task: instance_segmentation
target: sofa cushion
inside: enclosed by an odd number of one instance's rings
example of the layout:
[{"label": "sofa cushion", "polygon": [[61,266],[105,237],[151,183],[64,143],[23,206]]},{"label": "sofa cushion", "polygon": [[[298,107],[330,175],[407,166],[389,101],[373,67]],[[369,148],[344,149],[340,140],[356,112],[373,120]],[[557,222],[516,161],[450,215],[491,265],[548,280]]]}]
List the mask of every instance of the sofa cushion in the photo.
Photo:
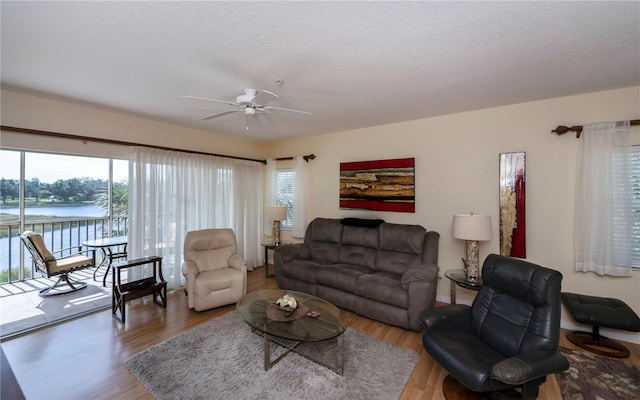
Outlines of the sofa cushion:
[{"label": "sofa cushion", "polygon": [[343,227],[338,220],[331,219],[317,218],[310,224],[305,237],[305,243],[309,245],[310,254],[311,258],[315,260],[331,262],[336,263],[338,259]]},{"label": "sofa cushion", "polygon": [[372,269],[375,268],[376,263],[378,240],[378,228],[345,226],[344,225],[342,243],[339,253],[338,261],[342,263],[364,266]]},{"label": "sofa cushion", "polygon": [[356,293],[356,282],[361,275],[373,272],[372,269],[357,265],[343,264],[336,264],[321,267],[317,269],[316,276],[316,280],[317,284],[335,288],[351,293]]},{"label": "sofa cushion", "polygon": [[426,230],[422,227],[418,225],[406,225],[385,223],[379,226],[380,243],[376,263],[376,269],[386,271],[402,274],[411,266],[421,262],[423,249],[426,235]]},{"label": "sofa cushion", "polygon": [[377,271],[373,273],[360,276],[357,281],[355,291],[356,295],[371,299],[403,308],[408,308],[408,291],[402,287],[400,279],[402,275],[386,271]]},{"label": "sofa cushion", "polygon": [[338,244],[323,242],[315,242],[315,241],[310,244],[309,251],[311,259],[322,262],[327,263],[334,263],[338,262],[338,260],[340,249],[340,245]]},{"label": "sofa cushion", "polygon": [[409,225],[385,223],[380,225],[379,230],[379,239],[379,249],[418,255],[422,256],[426,233],[426,229],[418,225]]},{"label": "sofa cushion", "polygon": [[370,269],[374,269],[376,264],[377,251],[374,249],[357,246],[346,246],[344,245],[340,247],[338,262],[345,264],[348,264],[366,267]]},{"label": "sofa cushion", "polygon": [[[335,243],[339,244],[342,239],[343,224],[340,224],[340,220],[333,219],[318,218],[311,222],[310,236],[308,239],[312,241]],[[307,238],[305,238],[305,242],[308,242]]]},{"label": "sofa cushion", "polygon": [[363,227],[345,226],[343,230],[342,245],[350,245],[377,249],[379,242],[379,230],[376,228]]},{"label": "sofa cushion", "polygon": [[403,275],[410,267],[421,263],[421,258],[419,255],[383,250],[379,250],[377,255],[376,268],[377,270],[391,272]]},{"label": "sofa cushion", "polygon": [[314,284],[316,283],[316,271],[320,268],[322,264],[315,261],[307,260],[293,260],[280,266],[283,275],[288,278],[302,281]]}]

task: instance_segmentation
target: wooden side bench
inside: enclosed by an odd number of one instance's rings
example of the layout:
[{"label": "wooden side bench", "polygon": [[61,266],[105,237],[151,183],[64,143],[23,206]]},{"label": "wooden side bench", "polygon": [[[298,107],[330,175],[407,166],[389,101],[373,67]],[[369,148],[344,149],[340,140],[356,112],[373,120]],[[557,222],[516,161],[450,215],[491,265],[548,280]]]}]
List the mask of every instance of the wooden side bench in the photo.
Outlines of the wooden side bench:
[{"label": "wooden side bench", "polygon": [[[162,275],[162,257],[153,256],[137,259],[124,261],[112,265],[113,278],[112,291],[112,311],[113,317],[125,323],[125,305],[128,301],[149,295],[153,295],[153,302],[166,308],[166,286],[167,284]],[[153,264],[153,275],[138,280],[122,283],[121,278],[121,271],[130,268],[146,264]]]}]

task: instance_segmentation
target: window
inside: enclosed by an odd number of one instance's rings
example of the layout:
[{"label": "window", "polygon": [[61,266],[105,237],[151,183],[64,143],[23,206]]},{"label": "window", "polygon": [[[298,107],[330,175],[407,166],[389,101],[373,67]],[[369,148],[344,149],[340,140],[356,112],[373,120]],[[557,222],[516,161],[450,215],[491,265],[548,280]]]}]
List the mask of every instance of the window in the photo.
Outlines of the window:
[{"label": "window", "polygon": [[293,227],[293,206],[294,192],[293,194],[295,179],[295,172],[291,169],[278,169],[276,172],[276,204],[278,205],[287,207],[287,219],[281,223],[281,229],[286,230],[291,230]]},{"label": "window", "polygon": [[631,205],[632,209],[631,213],[632,217],[631,226],[632,266],[635,268],[640,268],[640,145],[633,146],[633,149],[630,155],[630,167],[631,173],[629,179],[630,179],[631,193]]},{"label": "window", "polygon": [[128,160],[115,160],[107,158],[8,150],[2,149],[0,153],[0,283],[18,281],[34,277],[30,256],[24,252],[17,234],[25,230],[32,230],[42,233],[46,243],[51,251],[78,246],[83,240],[101,237],[123,235],[127,234],[128,184]]},{"label": "window", "polygon": [[613,195],[612,200],[613,224],[614,251],[619,250],[626,255],[631,247],[631,263],[634,268],[640,268],[640,146],[633,146],[633,150],[628,153],[624,151],[613,151],[612,166],[615,193],[625,193],[621,196]]},{"label": "window", "polygon": [[638,146],[634,147],[628,121],[617,122],[608,121],[585,125],[579,145],[577,161],[575,244],[576,264],[576,271],[585,272],[594,272],[599,275],[620,276],[630,276],[633,268],[640,267],[638,263],[638,196],[634,192],[638,193]]}]

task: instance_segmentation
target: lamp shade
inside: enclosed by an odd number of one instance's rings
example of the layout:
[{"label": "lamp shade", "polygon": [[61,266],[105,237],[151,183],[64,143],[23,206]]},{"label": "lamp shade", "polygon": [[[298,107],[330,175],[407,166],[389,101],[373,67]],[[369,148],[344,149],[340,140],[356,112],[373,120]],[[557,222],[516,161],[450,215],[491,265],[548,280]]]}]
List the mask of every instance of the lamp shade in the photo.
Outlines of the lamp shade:
[{"label": "lamp shade", "polygon": [[268,209],[268,214],[269,220],[274,221],[279,221],[286,220],[287,218],[286,211],[287,211],[285,206],[269,206]]},{"label": "lamp shade", "polygon": [[453,220],[453,237],[459,239],[477,241],[485,241],[491,239],[491,215],[471,214],[455,214]]}]

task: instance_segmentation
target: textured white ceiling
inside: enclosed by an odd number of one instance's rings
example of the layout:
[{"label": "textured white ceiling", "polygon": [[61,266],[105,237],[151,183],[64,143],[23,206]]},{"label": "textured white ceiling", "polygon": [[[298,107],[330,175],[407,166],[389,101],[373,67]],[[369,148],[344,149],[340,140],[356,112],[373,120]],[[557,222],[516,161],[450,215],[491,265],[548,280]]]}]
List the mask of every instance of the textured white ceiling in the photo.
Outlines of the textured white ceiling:
[{"label": "textured white ceiling", "polygon": [[[232,134],[268,139],[339,131],[553,97],[640,85],[640,2],[175,2],[1,2],[1,82],[7,87],[43,93],[122,110],[183,125]],[[200,117],[231,109],[225,105],[180,98],[187,95],[235,101],[245,88],[270,90],[281,97],[270,105],[313,112],[309,119],[273,114],[274,127],[265,129],[253,121],[245,131],[245,117],[239,113],[201,122]],[[278,78],[285,82],[280,88],[274,83]]]}]

